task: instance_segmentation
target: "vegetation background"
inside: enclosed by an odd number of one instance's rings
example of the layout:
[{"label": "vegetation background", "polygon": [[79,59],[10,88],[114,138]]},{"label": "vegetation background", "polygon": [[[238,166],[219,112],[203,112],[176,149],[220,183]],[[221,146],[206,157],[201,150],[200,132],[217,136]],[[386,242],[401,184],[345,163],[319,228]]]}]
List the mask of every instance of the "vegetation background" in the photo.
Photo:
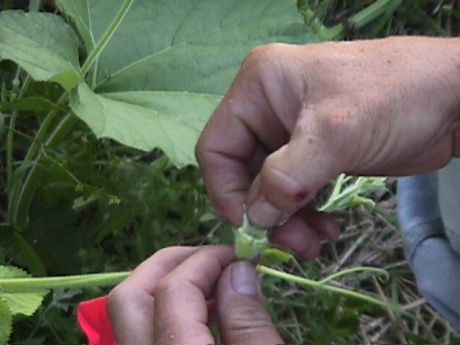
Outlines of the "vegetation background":
[{"label": "vegetation background", "polygon": [[[0,264],[23,267],[36,275],[62,275],[83,273],[121,271],[132,268],[159,249],[171,245],[193,245],[209,243],[228,243],[232,241],[232,228],[215,217],[206,197],[199,171],[194,166],[178,169],[159,151],[148,153],[128,148],[108,139],[98,140],[83,122],[56,148],[41,148],[47,167],[34,196],[30,214],[30,223],[26,232],[17,232],[8,222],[8,154],[12,154],[15,169],[21,163],[44,117],[46,105],[34,103],[35,110],[21,102],[12,107],[8,101],[14,94],[19,100],[18,87],[26,78],[11,61],[2,60],[0,67]],[[383,300],[399,304],[415,317],[409,319],[328,293],[305,289],[267,276],[262,282],[269,309],[287,344],[460,344],[455,333],[419,295],[403,254],[401,241],[394,216],[394,181],[388,181],[389,192],[375,194],[379,205],[373,210],[362,207],[341,213],[342,235],[337,243],[324,245],[321,257],[310,263],[292,261],[283,265],[284,271],[319,279],[328,274],[359,265],[383,267],[390,272],[390,281],[384,282],[367,275],[354,275],[341,280],[340,285],[373,293]],[[299,0],[298,7],[307,25],[317,27],[325,35],[340,27],[342,40],[376,38],[391,35],[407,35],[458,36],[460,20],[460,1],[424,0],[377,1],[351,0]],[[10,344],[38,345],[43,344],[83,344],[85,340],[75,324],[75,308],[80,301],[107,293],[109,289],[87,288],[54,290],[32,317],[16,316]],[[53,1],[28,0],[2,0],[0,9],[32,9],[53,12],[57,11]],[[27,95],[46,95],[49,99],[57,98],[59,87],[54,84],[33,82],[28,86]],[[376,3],[380,4],[379,15],[371,18],[366,17],[366,9]],[[13,143],[7,139],[9,131],[15,132]],[[18,115],[13,126],[13,114]]]}]

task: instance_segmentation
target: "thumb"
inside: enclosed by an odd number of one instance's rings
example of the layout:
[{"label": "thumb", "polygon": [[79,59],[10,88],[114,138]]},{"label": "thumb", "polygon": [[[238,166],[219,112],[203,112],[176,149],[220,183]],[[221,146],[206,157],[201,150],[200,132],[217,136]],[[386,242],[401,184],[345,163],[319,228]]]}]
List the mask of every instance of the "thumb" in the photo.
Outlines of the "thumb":
[{"label": "thumb", "polygon": [[343,151],[339,143],[341,135],[330,136],[333,131],[327,131],[331,126],[327,120],[318,121],[316,117],[309,117],[298,124],[294,131],[288,144],[282,147],[267,157],[259,173],[249,190],[246,204],[248,208],[248,215],[252,224],[265,228],[269,228],[278,225],[311,201],[319,190],[342,171],[346,159],[341,151]]},{"label": "thumb", "polygon": [[275,345],[284,343],[274,326],[265,308],[257,274],[254,265],[245,261],[240,261],[232,264],[224,271],[219,281],[217,291],[217,300],[218,320],[224,344],[231,345]]}]

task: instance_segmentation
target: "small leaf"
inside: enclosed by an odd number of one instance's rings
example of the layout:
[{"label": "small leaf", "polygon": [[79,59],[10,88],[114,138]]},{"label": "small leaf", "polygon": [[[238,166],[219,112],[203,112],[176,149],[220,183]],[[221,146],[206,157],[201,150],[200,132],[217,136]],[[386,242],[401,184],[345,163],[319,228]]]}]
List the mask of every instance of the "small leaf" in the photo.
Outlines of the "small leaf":
[{"label": "small leaf", "polygon": [[[12,315],[19,314],[23,314],[30,317],[40,306],[44,297],[49,292],[46,290],[41,290],[31,293],[4,293],[0,291],[0,301],[7,304],[9,311]],[[0,279],[6,279],[25,278],[31,276],[27,272],[19,268],[12,266],[0,266]]]},{"label": "small leaf", "polygon": [[0,299],[0,345],[7,345],[12,331],[12,327],[13,317],[11,312],[6,302]]},{"label": "small leaf", "polygon": [[0,279],[17,278],[25,278],[30,276],[27,272],[19,268],[12,266],[0,266]]},{"label": "small leaf", "polygon": [[7,303],[10,310],[13,315],[22,314],[28,316],[32,316],[35,312],[41,305],[44,298],[48,292],[47,290],[44,290],[31,293],[0,293],[0,298]]},{"label": "small leaf", "polygon": [[276,248],[269,248],[265,250],[264,250],[261,257],[261,264],[269,266],[272,266],[278,264],[283,264],[287,263],[293,259],[294,257],[293,255],[289,253]]}]

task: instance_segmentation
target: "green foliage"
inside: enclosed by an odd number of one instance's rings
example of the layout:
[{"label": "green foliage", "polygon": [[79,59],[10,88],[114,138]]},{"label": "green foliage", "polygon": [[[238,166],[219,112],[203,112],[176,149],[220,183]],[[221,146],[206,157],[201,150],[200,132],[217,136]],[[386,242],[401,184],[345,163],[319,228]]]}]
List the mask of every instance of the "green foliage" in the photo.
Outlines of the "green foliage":
[{"label": "green foliage", "polygon": [[[0,264],[0,278],[22,279],[27,273],[5,265],[25,266],[35,277],[125,270],[131,268],[160,248],[175,244],[229,243],[232,233],[230,226],[219,221],[210,210],[199,173],[194,166],[193,147],[199,132],[229,86],[245,55],[255,46],[273,41],[297,43],[316,42],[323,38],[351,37],[354,29],[344,24],[346,17],[358,19],[352,22],[361,28],[376,19],[375,26],[365,27],[370,36],[410,32],[405,23],[429,27],[430,33],[441,33],[441,22],[424,8],[429,1],[375,1],[379,5],[389,3],[364,17],[354,15],[373,1],[298,1],[310,6],[310,12],[301,11],[309,23],[305,27],[293,1],[261,0],[240,1],[184,0],[176,1],[152,0],[74,0],[32,1],[26,13],[28,1],[0,1],[0,154]],[[359,314],[369,305],[335,297],[329,292],[297,289],[294,284],[266,276],[264,285],[274,317],[288,343],[355,343]],[[10,341],[11,345],[82,344],[83,340],[74,320],[75,306],[79,301],[106,293],[108,289],[75,285],[71,288],[53,290],[45,296],[45,291],[0,292],[0,345],[10,337],[14,313],[14,329]],[[262,252],[263,263],[320,281],[323,277],[312,264],[301,265],[290,255],[272,248]],[[70,287],[67,280],[53,287]],[[441,13],[453,15],[455,11],[447,8]],[[50,13],[33,13],[40,8]]]},{"label": "green foliage", "polygon": [[382,193],[387,190],[385,184],[386,178],[382,177],[360,177],[352,181],[352,177],[341,174],[338,178],[335,184],[332,192],[326,203],[319,208],[320,211],[330,213],[343,211],[356,206],[364,206],[370,208],[375,208],[375,202],[367,196],[377,193]]},{"label": "green foliage", "polygon": [[10,337],[12,330],[13,317],[8,305],[7,302],[0,299],[0,345],[4,345],[8,344],[8,341]]},{"label": "green foliage", "polygon": [[[122,23],[117,27],[103,52],[95,62],[86,83],[82,83],[72,97],[71,106],[76,115],[86,122],[98,137],[108,137],[135,148],[148,151],[159,146],[177,166],[195,163],[193,148],[199,134],[208,118],[233,79],[245,55],[255,46],[272,41],[299,43],[305,43],[317,39],[307,33],[294,6],[290,2],[268,1],[228,1],[224,3],[212,1],[176,1],[173,8],[163,1],[138,1],[133,4]],[[123,1],[89,1],[88,9],[84,8],[85,1],[69,1],[59,0],[58,4],[74,21],[84,42],[89,56],[96,50],[107,29],[108,25]],[[139,34],[139,23],[143,23],[143,33]]]},{"label": "green foliage", "polygon": [[[375,202],[368,196],[379,192],[381,193],[386,191],[385,178],[379,177],[359,177],[353,181],[352,177],[341,174],[335,183],[331,194],[325,204],[319,208],[320,211],[328,213],[340,212],[346,210],[359,206],[364,206],[368,208],[374,208]],[[268,229],[260,229],[251,225],[245,215],[243,225],[239,228],[234,230],[234,234],[235,238],[234,242],[236,255],[239,259],[247,260],[251,260],[261,255],[269,248]],[[272,259],[279,255],[280,260],[284,260],[281,250],[278,252],[271,252]]]},{"label": "green foliage", "polygon": [[74,32],[60,17],[46,13],[26,13],[19,11],[2,11],[0,15],[0,58],[14,61],[31,75],[35,80],[44,81],[55,81],[62,85],[65,89],[70,90],[78,83],[79,75],[78,48],[78,41]]},{"label": "green foliage", "polygon": [[[0,345],[7,345],[12,329],[13,316],[19,314],[27,316],[32,316],[41,305],[44,297],[49,292],[43,289],[32,292],[6,292],[2,290],[0,292]],[[29,277],[28,273],[16,267],[8,266],[0,266],[0,279],[15,279]]]}]

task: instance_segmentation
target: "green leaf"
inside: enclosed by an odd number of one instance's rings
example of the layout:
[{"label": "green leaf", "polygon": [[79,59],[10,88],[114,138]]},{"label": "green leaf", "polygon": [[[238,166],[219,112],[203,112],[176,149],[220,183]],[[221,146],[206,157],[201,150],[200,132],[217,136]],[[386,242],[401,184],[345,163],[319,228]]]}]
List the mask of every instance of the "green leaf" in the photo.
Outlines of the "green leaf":
[{"label": "green leaf", "polygon": [[0,299],[0,345],[7,345],[12,331],[12,327],[13,317],[11,312],[6,302]]},{"label": "green leaf", "polygon": [[80,84],[77,95],[72,98],[71,106],[75,113],[90,126],[98,137],[104,137],[113,138],[124,144],[138,149],[147,151],[159,146],[177,166],[195,163],[193,147],[207,119],[220,100],[219,96],[201,93],[183,92],[163,92],[159,91],[107,93],[102,95],[97,94],[90,90],[86,84]]},{"label": "green leaf", "polygon": [[38,113],[43,112],[47,112],[53,110],[61,111],[66,110],[58,105],[47,98],[38,96],[34,96],[32,97],[26,97],[6,103],[0,103],[0,111],[6,112],[17,111],[30,111]]},{"label": "green leaf", "polygon": [[[1,304],[5,302],[11,315],[20,314],[31,316],[39,308],[44,298],[48,291],[43,289],[43,290],[34,291],[33,293],[6,293],[0,292],[0,318],[1,316],[2,308]],[[31,277],[28,273],[19,268],[11,266],[0,266],[0,279],[10,279]],[[0,332],[0,340],[1,338],[1,330]]]},{"label": "green leaf", "polygon": [[41,305],[44,298],[48,292],[48,290],[44,290],[31,293],[0,293],[0,298],[7,303],[10,310],[13,315],[22,314],[28,316],[32,316],[35,312]]},{"label": "green leaf", "polygon": [[92,30],[92,26],[89,12],[88,1],[77,1],[67,0],[65,1],[57,0],[56,4],[60,10],[70,17],[75,24],[82,38],[86,48],[89,53],[95,48],[96,43],[93,36]]},{"label": "green leaf", "polygon": [[[96,93],[91,92],[87,86],[81,85],[72,98],[72,109],[100,137],[108,137],[130,146],[147,151],[160,147],[178,166],[195,163],[193,150],[199,133],[235,76],[244,57],[256,46],[271,42],[306,43],[317,41],[317,37],[307,31],[298,12],[294,1],[264,0],[230,1],[198,0],[179,0],[174,2],[163,0],[136,0],[95,65],[89,85],[97,84]],[[73,19],[86,45],[88,55],[92,53],[121,7],[123,0],[58,0],[59,8]]]},{"label": "green leaf", "polygon": [[46,13],[27,13],[20,11],[2,11],[0,15],[0,59],[12,60],[29,73],[33,79],[41,81],[55,81],[68,90],[72,88],[77,84],[79,79],[78,40],[71,27],[67,24],[57,15]]},{"label": "green leaf", "polygon": [[268,248],[263,251],[261,255],[261,259],[260,263],[263,265],[269,266],[273,266],[277,264],[284,264],[289,262],[294,259],[293,255],[289,253],[276,248]]},{"label": "green leaf", "polygon": [[23,278],[31,276],[25,271],[19,268],[12,266],[0,266],[0,279],[13,278]]}]

